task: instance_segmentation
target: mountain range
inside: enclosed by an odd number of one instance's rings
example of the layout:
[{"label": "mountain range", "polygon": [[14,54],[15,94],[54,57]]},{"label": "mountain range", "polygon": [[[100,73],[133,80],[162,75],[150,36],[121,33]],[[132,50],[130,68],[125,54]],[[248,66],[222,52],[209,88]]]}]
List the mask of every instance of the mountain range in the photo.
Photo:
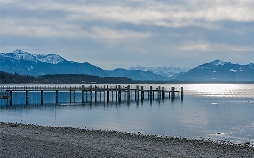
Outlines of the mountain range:
[{"label": "mountain range", "polygon": [[252,63],[246,65],[234,64],[230,62],[224,62],[219,60],[215,60],[215,61],[208,63],[203,64],[191,69],[179,77],[178,80],[187,81],[254,81],[254,64]]},{"label": "mountain range", "polygon": [[67,60],[60,56],[56,54],[33,54],[20,50],[16,50],[9,53],[0,53],[0,70],[5,72],[12,73],[16,73],[24,75],[38,76],[48,74],[82,74],[93,75],[101,77],[126,77],[130,78],[134,80],[140,80],[167,81],[173,80],[182,81],[254,81],[254,64],[252,63],[245,65],[234,64],[230,62],[226,62],[218,60],[213,61],[209,63],[202,64],[192,69],[175,67],[171,66],[167,67],[143,67],[141,66],[131,67],[128,69],[117,68],[113,70],[104,70],[101,68],[86,62],[81,63]]},{"label": "mountain range", "polygon": [[167,67],[149,67],[137,66],[135,67],[131,67],[127,70],[137,70],[146,71],[150,71],[155,74],[160,75],[166,78],[170,78],[173,79],[180,74],[182,74],[190,70],[187,68],[183,68],[171,66]]},{"label": "mountain range", "polygon": [[17,74],[36,76],[48,74],[81,74],[94,75],[102,77],[107,77],[108,75],[104,70],[87,62],[81,63],[70,61],[67,60],[58,55],[54,54],[42,55],[44,54],[31,54],[27,52],[25,52],[21,50],[16,50],[10,53],[0,53],[0,57],[1,71],[12,73],[16,72]]}]

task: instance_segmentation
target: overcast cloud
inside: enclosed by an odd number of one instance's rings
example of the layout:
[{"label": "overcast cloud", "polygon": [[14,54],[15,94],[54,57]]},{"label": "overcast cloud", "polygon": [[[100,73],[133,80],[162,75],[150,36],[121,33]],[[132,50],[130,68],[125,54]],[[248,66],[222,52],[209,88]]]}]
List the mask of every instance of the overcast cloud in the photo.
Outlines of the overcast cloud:
[{"label": "overcast cloud", "polygon": [[68,60],[83,62],[87,61],[104,69],[113,69],[119,67],[126,68],[139,65],[144,66],[176,66],[192,68],[200,64],[217,59],[242,64],[247,64],[254,61],[254,0],[217,0],[213,1],[209,0],[173,0],[169,1],[159,0],[127,0],[123,1],[109,0],[74,0],[70,1],[64,0],[1,0],[0,8],[1,12],[1,52],[10,52],[16,49],[20,49],[35,54],[45,54],[54,53],[60,55]]}]

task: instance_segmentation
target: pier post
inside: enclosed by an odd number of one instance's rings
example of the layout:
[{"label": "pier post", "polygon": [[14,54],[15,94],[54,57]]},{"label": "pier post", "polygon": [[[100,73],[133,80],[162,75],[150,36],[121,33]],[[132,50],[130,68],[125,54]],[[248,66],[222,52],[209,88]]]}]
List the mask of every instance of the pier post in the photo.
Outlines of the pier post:
[{"label": "pier post", "polygon": [[127,88],[127,99],[130,100],[130,85],[128,85]]},{"label": "pier post", "polygon": [[142,85],[141,88],[141,100],[144,100],[144,90]]},{"label": "pier post", "polygon": [[12,91],[10,91],[10,105],[12,105]]},{"label": "pier post", "polygon": [[115,88],[116,94],[116,102],[117,100],[117,84],[116,86],[116,90]]},{"label": "pier post", "polygon": [[100,96],[100,103],[101,101],[101,88],[99,88]]},{"label": "pier post", "polygon": [[90,85],[90,101],[92,101],[92,85]]},{"label": "pier post", "polygon": [[106,86],[104,84],[103,94],[104,92],[104,101],[105,103],[106,91]]},{"label": "pier post", "polygon": [[72,102],[71,91],[71,85],[69,90],[70,92],[70,104]]},{"label": "pier post", "polygon": [[114,91],[113,86],[111,90],[112,96],[112,103],[113,101],[114,94],[113,93]]},{"label": "pier post", "polygon": [[153,90],[152,92],[152,86],[150,86],[149,97],[150,100],[152,100],[152,94]]},{"label": "pier post", "polygon": [[86,103],[88,99],[88,90],[86,90]]},{"label": "pier post", "polygon": [[[70,89],[70,103],[72,102],[72,97],[71,97],[71,89]],[[71,88],[71,87],[70,87]]]},{"label": "pier post", "polygon": [[183,87],[181,87],[181,101],[183,101]]},{"label": "pier post", "polygon": [[82,85],[82,103],[84,103],[84,89],[85,89],[84,85]]},{"label": "pier post", "polygon": [[136,86],[137,97],[137,101],[139,101],[139,85]]},{"label": "pier post", "polygon": [[56,90],[56,105],[58,102],[58,90]]},{"label": "pier post", "polygon": [[135,102],[137,98],[137,90],[135,88]]},{"label": "pier post", "polygon": [[84,90],[82,90],[82,103],[84,103]]},{"label": "pier post", "polygon": [[43,90],[41,90],[41,104],[43,104]]},{"label": "pier post", "polygon": [[162,87],[162,99],[165,99],[165,94],[164,87]]},{"label": "pier post", "polygon": [[97,101],[97,86],[95,84],[94,88],[95,90],[94,89],[95,93],[94,91],[95,95],[95,104]]},{"label": "pier post", "polygon": [[27,101],[29,101],[28,90],[26,90],[26,104],[27,106],[29,102]]},{"label": "pier post", "polygon": [[159,85],[158,90],[158,99],[161,99],[161,87]]},{"label": "pier post", "polygon": [[127,103],[129,106],[130,102],[130,85],[128,85],[127,88]]},{"label": "pier post", "polygon": [[74,100],[74,104],[76,99],[75,93],[75,89],[73,92],[74,97],[73,95]]},{"label": "pier post", "polygon": [[174,99],[175,93],[175,87],[171,87],[171,95],[172,99]]},{"label": "pier post", "polygon": [[118,85],[118,101],[121,102],[121,85]]},{"label": "pier post", "polygon": [[107,87],[107,104],[109,101],[109,93],[108,84]]}]

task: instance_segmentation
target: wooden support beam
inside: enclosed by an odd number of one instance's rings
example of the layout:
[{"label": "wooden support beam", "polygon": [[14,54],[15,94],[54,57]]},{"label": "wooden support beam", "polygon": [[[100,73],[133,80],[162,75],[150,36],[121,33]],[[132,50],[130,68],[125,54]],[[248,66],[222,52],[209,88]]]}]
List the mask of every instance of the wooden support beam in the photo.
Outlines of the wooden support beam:
[{"label": "wooden support beam", "polygon": [[58,104],[58,90],[56,90],[56,104]]},{"label": "wooden support beam", "polygon": [[43,94],[43,90],[41,90],[41,104],[43,104],[44,97]]},{"label": "wooden support beam", "polygon": [[10,99],[10,104],[12,107],[12,98],[13,100],[12,95],[12,91],[9,91]]},{"label": "wooden support beam", "polygon": [[29,101],[28,89],[27,91],[26,89],[26,105],[28,105]]}]

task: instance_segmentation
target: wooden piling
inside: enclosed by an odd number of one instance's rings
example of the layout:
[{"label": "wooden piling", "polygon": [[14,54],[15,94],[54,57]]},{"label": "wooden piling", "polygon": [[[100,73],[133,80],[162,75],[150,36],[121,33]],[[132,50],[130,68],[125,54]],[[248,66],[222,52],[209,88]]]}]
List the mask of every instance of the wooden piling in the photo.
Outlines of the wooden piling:
[{"label": "wooden piling", "polygon": [[75,89],[74,91],[73,89],[73,101],[75,104],[76,100]]},{"label": "wooden piling", "polygon": [[43,94],[43,90],[41,90],[41,104],[43,104],[43,96],[44,98]]},{"label": "wooden piling", "polygon": [[10,97],[10,105],[12,105],[12,91],[9,91],[10,95],[9,93]]},{"label": "wooden piling", "polygon": [[175,96],[175,87],[171,87],[171,97],[174,98]]},{"label": "wooden piling", "polygon": [[107,87],[107,104],[109,101],[109,93],[108,84]]},{"label": "wooden piling", "polygon": [[161,87],[159,85],[158,89],[157,94],[158,92],[158,99],[161,99]]},{"label": "wooden piling", "polygon": [[[72,93],[71,95],[71,89],[69,90],[70,92],[70,96],[69,94],[70,98],[70,104],[72,101],[72,96],[71,98]],[[71,88],[71,87],[70,86],[70,88]]]},{"label": "wooden piling", "polygon": [[58,90],[56,90],[56,105],[58,102]]},{"label": "wooden piling", "polygon": [[82,95],[82,103],[84,103],[84,90],[85,88],[83,84],[82,87],[82,91],[81,89]]},{"label": "wooden piling", "polygon": [[99,90],[100,96],[100,103],[101,101],[101,90]]},{"label": "wooden piling", "polygon": [[112,100],[111,100],[113,103],[113,99],[114,95],[113,90],[111,90],[112,96]]},{"label": "wooden piling", "polygon": [[104,103],[105,101],[105,96],[106,90],[105,92],[106,89],[104,84],[104,90],[103,88],[104,96]]},{"label": "wooden piling", "polygon": [[138,86],[137,84],[136,89],[137,100],[139,100],[139,84]]},{"label": "wooden piling", "polygon": [[116,86],[115,91],[116,95],[115,93],[116,100],[117,102],[117,94],[118,96],[117,88],[117,84]]},{"label": "wooden piling", "polygon": [[84,90],[81,91],[82,95],[82,103],[84,103]]},{"label": "wooden piling", "polygon": [[96,104],[97,100],[97,86],[95,85],[94,90],[95,100],[94,100]]},{"label": "wooden piling", "polygon": [[86,90],[86,103],[88,100],[88,90]]},{"label": "wooden piling", "polygon": [[162,87],[162,99],[165,99],[165,94],[164,87]]},{"label": "wooden piling", "polygon": [[153,97],[152,96],[153,93],[152,86],[150,86],[150,92],[149,90],[150,94],[149,93],[149,98],[151,101]]},{"label": "wooden piling", "polygon": [[127,100],[130,100],[130,85],[128,85],[127,88]]},{"label": "wooden piling", "polygon": [[118,101],[121,102],[121,87],[122,86],[118,85]]},{"label": "wooden piling", "polygon": [[181,93],[180,91],[181,95],[181,101],[183,101],[183,87],[181,87]]},{"label": "wooden piling", "polygon": [[90,101],[92,101],[92,85],[90,85]]},{"label": "wooden piling", "polygon": [[28,89],[27,91],[26,89],[26,105],[28,105],[29,101]]},{"label": "wooden piling", "polygon": [[144,100],[144,89],[142,85],[141,88],[141,100]]}]

